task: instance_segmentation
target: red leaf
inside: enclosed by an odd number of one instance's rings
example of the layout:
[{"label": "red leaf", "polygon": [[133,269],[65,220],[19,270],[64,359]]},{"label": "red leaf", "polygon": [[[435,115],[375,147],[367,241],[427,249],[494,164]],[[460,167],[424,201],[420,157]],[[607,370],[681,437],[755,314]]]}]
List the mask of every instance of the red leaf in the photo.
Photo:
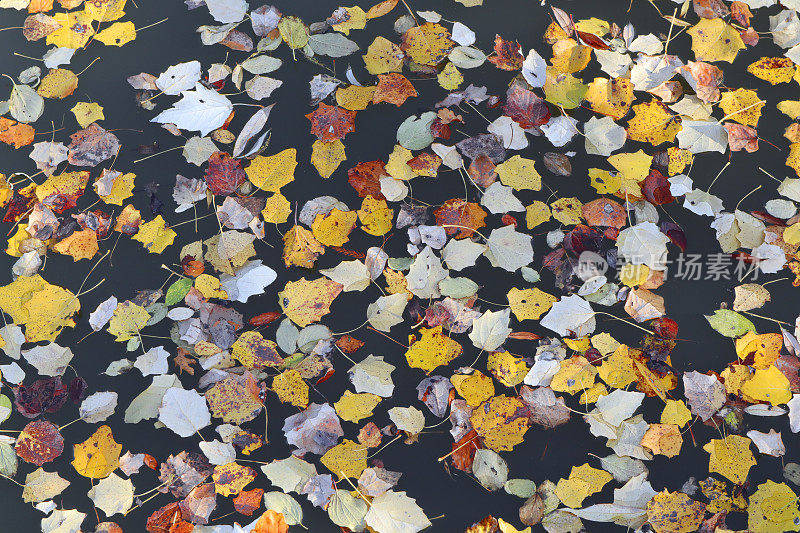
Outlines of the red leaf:
[{"label": "red leaf", "polygon": [[205,178],[209,189],[216,195],[230,195],[247,179],[246,172],[242,169],[240,160],[232,158],[227,152],[216,152],[209,157]]},{"label": "red leaf", "polygon": [[516,83],[508,90],[506,103],[503,108],[504,114],[510,117],[524,129],[528,129],[534,126],[540,126],[547,123],[551,117],[550,111],[544,100],[538,96],[532,91],[522,86],[522,84]]},{"label": "red leaf", "polygon": [[57,426],[45,420],[41,420],[27,424],[17,439],[15,450],[18,456],[24,460],[39,466],[47,462],[53,461],[62,454],[64,447],[64,440]]},{"label": "red leaf", "polygon": [[496,55],[489,57],[489,61],[496,65],[500,69],[509,71],[520,70],[524,60],[519,43],[515,41],[511,41],[505,40],[496,34],[494,50]]},{"label": "red leaf", "polygon": [[311,121],[311,128],[310,133],[315,134],[320,141],[327,142],[342,139],[350,132],[354,131],[354,120],[356,115],[356,111],[351,111],[335,106],[330,106],[321,102],[318,108],[313,112],[305,116]]}]

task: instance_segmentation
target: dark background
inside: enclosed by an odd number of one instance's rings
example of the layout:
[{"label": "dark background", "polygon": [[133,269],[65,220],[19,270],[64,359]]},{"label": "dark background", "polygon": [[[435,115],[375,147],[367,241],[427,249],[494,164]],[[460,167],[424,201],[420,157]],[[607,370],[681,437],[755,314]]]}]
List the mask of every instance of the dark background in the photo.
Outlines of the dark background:
[{"label": "dark background", "polygon": [[[37,142],[49,137],[50,120],[57,126],[56,139],[68,143],[68,136],[79,128],[69,110],[78,101],[96,101],[105,108],[104,128],[113,129],[123,145],[114,169],[137,173],[137,188],[131,201],[150,219],[144,183],[159,183],[166,221],[175,224],[192,218],[192,210],[175,215],[171,194],[176,174],[199,178],[203,170],[186,163],[178,150],[134,164],[138,146],[155,143],[163,150],[185,142],[148,121],[178,98],[160,95],[156,112],[139,109],[125,78],[144,71],[157,75],[170,65],[197,58],[206,70],[212,63],[241,61],[246,55],[220,46],[203,47],[195,28],[214,23],[204,7],[189,12],[180,1],[137,0],[138,8],[128,1],[126,18],[141,28],[168,16],[168,21],[139,33],[136,40],[119,49],[92,43],[66,67],[78,73],[96,57],[102,58],[81,76],[77,91],[63,101],[46,100],[46,113],[37,123]],[[82,312],[77,328],[65,331],[57,341],[75,351],[74,367],[89,383],[89,392],[116,390],[120,397],[118,412],[108,420],[123,451],[148,452],[160,460],[183,449],[197,450],[197,438],[182,439],[168,430],[155,430],[149,420],[132,427],[121,420],[126,404],[152,382],[135,370],[114,379],[100,374],[112,360],[135,356],[102,331],[77,344],[90,330],[86,320],[98,303],[113,294],[123,301],[139,290],[160,287],[166,278],[161,263],[175,264],[182,245],[217,233],[214,217],[201,220],[196,234],[192,223],[177,227],[178,239],[159,256],[146,254],[140,244],[124,237],[86,282],[86,288],[105,278],[99,289],[81,297]],[[285,64],[271,75],[285,82],[266,103],[277,102],[270,118],[272,137],[267,154],[296,146],[299,160],[294,182],[282,190],[290,200],[300,202],[327,193],[352,206],[361,204],[347,182],[346,171],[358,162],[387,158],[394,145],[397,126],[411,114],[427,110],[447,93],[434,80],[421,80],[408,73],[420,95],[399,109],[383,104],[358,113],[355,132],[345,138],[348,160],[327,180],[322,180],[309,162],[313,139],[304,115],[310,112],[308,82],[315,74],[328,72],[281,47],[275,53]],[[517,510],[522,501],[501,491],[490,493],[463,473],[446,471],[436,458],[450,451],[449,422],[424,432],[415,445],[396,442],[376,456],[390,469],[404,473],[397,488],[414,497],[433,520],[435,531],[459,531],[490,513],[518,525]],[[742,196],[758,185],[764,186],[743,202],[742,209],[763,209],[764,201],[777,197],[776,183],[757,170],[759,166],[781,179],[786,176],[787,142],[781,136],[789,120],[775,109],[777,101],[798,97],[795,83],[773,87],[745,72],[746,66],[761,56],[783,55],[766,34],[755,50],[740,52],[735,65],[721,64],[728,86],[754,88],[767,102],[759,127],[760,136],[781,148],[764,143],[756,154],[734,153],[731,166],[712,188],[730,211]],[[671,357],[677,371],[720,371],[735,358],[732,342],[712,331],[702,317],[733,298],[734,281],[669,281],[657,292],[666,298],[667,313],[679,323],[681,340]],[[408,1],[413,10],[437,10],[446,20],[461,21],[477,33],[477,46],[489,53],[496,33],[519,41],[525,51],[534,46],[546,59],[552,55],[540,37],[550,22],[549,9],[532,0],[487,0],[482,7],[466,8],[452,0]],[[540,481],[568,476],[571,465],[600,463],[586,454],[609,455],[604,440],[592,437],[585,422],[576,414],[568,425],[547,432],[533,426],[513,452],[502,454],[510,466],[510,476]],[[394,406],[419,405],[415,389],[423,372],[407,368],[402,347],[364,328],[353,335],[368,343],[356,356],[357,360],[373,352],[394,364],[395,395],[378,406],[372,419],[381,427],[389,422],[386,410]],[[713,427],[693,426],[697,448],[688,433],[680,457],[667,461],[662,455],[647,463],[654,489],[678,490],[689,477],[706,478],[708,455],[700,447],[719,434]],[[594,16],[622,26],[631,21],[640,33],[666,34],[670,26],[647,1],[606,1],[557,2],[577,20]],[[71,469],[71,444],[85,440],[97,427],[80,422],[65,428],[66,451],[48,470],[55,469],[73,484],[56,500],[61,506],[88,513],[83,530],[91,531],[97,521],[86,493],[91,484]],[[278,281],[237,308],[247,316],[277,310],[276,293],[289,281],[310,273],[282,267],[280,237],[273,224],[267,231],[266,243],[255,243],[260,258],[278,272]],[[562,197],[575,196],[586,202],[596,197],[586,172],[589,167],[610,168],[601,156],[584,156],[583,141],[578,135],[561,152],[576,150],[571,178],[557,177],[541,169],[545,183]],[[349,62],[361,83],[372,83],[360,56],[377,34],[399,43],[391,25],[404,12],[402,3],[389,15],[369,22],[366,29],[350,33],[363,52],[329,63],[341,80]],[[37,531],[43,514],[20,501],[21,488],[0,479],[0,531]],[[336,332],[349,330],[364,322],[366,305],[380,295],[374,286],[362,292],[342,294],[322,322]],[[12,54],[16,52],[39,58],[47,50],[43,42],[27,43],[19,30],[0,31],[0,72],[15,76],[34,62]],[[719,249],[708,217],[699,217],[672,203],[664,208],[688,233],[688,253],[717,253]],[[483,286],[480,297],[502,304],[510,286],[527,287],[520,275],[489,268],[485,258],[462,273]],[[42,277],[76,292],[94,263],[50,253]],[[279,405],[273,396],[268,402],[270,443],[248,458],[267,461],[289,455],[281,429],[283,419],[297,410]],[[464,194],[458,173],[442,172],[437,179],[412,182],[414,196],[432,204]],[[773,301],[757,312],[792,323],[796,315],[795,292],[788,280],[769,285]],[[278,1],[274,4],[286,14],[298,15],[307,23],[323,20],[339,5],[333,1]],[[334,403],[350,385],[345,373],[350,364],[334,354],[335,376],[312,392],[311,401]],[[482,68],[463,71],[467,84],[486,85],[491,94],[503,95],[511,77],[487,62]],[[691,175],[697,187],[705,189],[727,160],[729,155],[703,154],[696,159]],[[26,147],[16,151],[4,145],[0,149],[0,172],[37,172]],[[173,499],[162,494],[125,518],[113,517],[127,532],[143,531],[146,517]],[[781,481],[781,459],[761,455],[751,473],[752,487],[768,478]],[[596,331],[608,331],[620,342],[637,345],[642,331],[601,317]],[[311,506],[300,496],[305,512],[304,524],[314,531],[337,531],[324,512]],[[795,457],[800,447],[788,427],[787,417],[765,420],[783,432],[788,457]],[[536,229],[534,267],[538,269],[547,250],[543,233],[556,227],[553,221]],[[520,154],[537,160],[553,147],[545,139],[528,137],[532,145]],[[156,475],[145,468],[133,478],[137,494],[158,485]],[[457,366],[470,364],[479,353],[463,334],[464,355],[440,374],[447,375]],[[465,106],[463,131],[473,134],[485,129],[485,121]],[[361,251],[382,241],[356,230],[348,248]],[[692,60],[689,37],[684,33],[670,45],[670,52]],[[26,15],[8,9],[0,11],[0,27],[20,26]],[[386,246],[392,256],[404,255],[406,235],[396,230]],[[662,404],[657,398],[645,400],[645,420],[657,423]],[[515,354],[534,355],[533,343],[510,340],[506,347]],[[62,425],[77,416],[77,407],[68,406],[48,419]],[[237,133],[255,108],[239,107],[231,130]],[[615,481],[584,503],[611,502]],[[753,22],[757,31],[767,31],[769,10],[759,9]],[[347,258],[328,250],[317,267],[330,267]],[[547,201],[548,190],[520,195],[524,205],[535,199]],[[15,413],[2,428],[21,429],[27,420]],[[553,293],[552,276],[544,270],[538,287]],[[219,498],[215,517],[233,511],[228,499]],[[390,334],[405,344],[408,327],[401,323]],[[759,332],[778,331],[775,323],[755,319]],[[629,141],[624,151],[655,151],[652,147]],[[618,530],[614,525],[587,523],[589,531]],[[344,422],[345,438],[355,438],[359,426]],[[77,206],[83,209],[96,200],[91,188]],[[168,335],[167,320],[150,330],[151,335]],[[747,416],[746,423],[766,432],[764,421]],[[211,523],[250,522],[236,514]],[[22,462],[17,477],[21,482],[33,466]],[[261,473],[253,486],[273,490]],[[186,387],[196,386],[197,376],[180,376]],[[263,418],[244,426],[263,432]],[[10,81],[0,80],[0,95],[8,95]],[[524,323],[523,328],[547,335],[537,324]],[[592,115],[579,108],[574,115],[583,122]],[[666,14],[678,4],[656,2]],[[423,406],[428,426],[439,422]],[[101,252],[114,246],[114,235],[101,245]],[[144,339],[146,348],[162,343],[161,339]],[[489,227],[499,225],[499,215],[490,215]],[[480,109],[493,120],[501,111]],[[587,70],[582,77],[587,83],[596,72]],[[24,364],[30,382],[36,371]],[[485,370],[485,355],[476,366]],[[199,204],[199,214],[212,212]],[[264,335],[274,338],[274,325]],[[224,93],[237,92],[230,83]],[[92,171],[92,182],[103,166]],[[233,101],[250,101],[244,94]],[[174,354],[170,340],[163,343]],[[481,301],[483,309],[496,307]],[[8,273],[13,260],[6,257]]]}]

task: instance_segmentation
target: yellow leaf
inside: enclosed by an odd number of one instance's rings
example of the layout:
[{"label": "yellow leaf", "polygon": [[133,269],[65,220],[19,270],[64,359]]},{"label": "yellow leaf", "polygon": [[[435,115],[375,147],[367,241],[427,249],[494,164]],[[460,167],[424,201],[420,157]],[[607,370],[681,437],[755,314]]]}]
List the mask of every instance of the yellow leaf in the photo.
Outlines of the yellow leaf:
[{"label": "yellow leaf", "polygon": [[625,263],[620,270],[620,280],[625,286],[632,287],[643,284],[648,278],[650,274],[650,269],[645,265],[638,265],[630,263]]},{"label": "yellow leaf", "polygon": [[788,485],[769,480],[761,484],[753,495],[749,497],[748,516],[748,529],[754,533],[781,533],[800,530],[800,512],[797,505],[798,500],[797,496]]},{"label": "yellow leaf", "polygon": [[527,320],[537,320],[552,307],[552,304],[558,300],[558,298],[536,288],[530,289],[524,289],[512,288],[507,295],[511,310],[518,321]]},{"label": "yellow leaf", "polygon": [[747,71],[753,75],[774,85],[781,83],[787,83],[791,81],[795,74],[795,65],[789,58],[783,57],[763,57],[758,60],[747,67]]},{"label": "yellow leaf", "polygon": [[177,233],[170,228],[166,227],[166,223],[160,214],[154,219],[146,223],[140,224],[138,233],[132,237],[132,239],[141,242],[150,253],[161,253],[165,248],[173,243]]},{"label": "yellow leaf", "polygon": [[526,207],[526,223],[529,230],[551,219],[551,212],[549,206],[545,203],[536,199],[535,201]]},{"label": "yellow leaf", "polygon": [[777,109],[788,116],[793,120],[797,119],[800,115],[800,100],[785,100],[777,103]]},{"label": "yellow leaf", "polygon": [[299,326],[304,327],[318,321],[330,311],[330,305],[343,289],[342,285],[324,277],[309,281],[303,278],[297,281],[287,283],[283,291],[278,293],[278,300],[281,307],[286,316]]},{"label": "yellow leaf", "polygon": [[127,0],[92,0],[85,3],[85,12],[87,16],[96,21],[107,22],[117,20],[125,14],[124,10]]},{"label": "yellow leaf", "polygon": [[621,183],[621,178],[618,174],[595,168],[590,168],[588,171],[591,186],[600,194],[611,194],[615,193],[620,189]]},{"label": "yellow leaf", "polygon": [[622,153],[613,155],[608,158],[608,162],[618,170],[625,179],[635,181],[642,181],[649,173],[653,158],[641,149],[634,153]]},{"label": "yellow leaf", "polygon": [[96,103],[78,102],[71,110],[75,116],[77,121],[81,128],[85,128],[94,122],[105,119],[103,111],[103,107]]},{"label": "yellow leaf", "polygon": [[107,329],[108,333],[115,336],[117,342],[126,341],[138,335],[140,330],[144,328],[151,316],[143,307],[127,300],[120,303],[116,308],[110,321]]},{"label": "yellow leaf", "polygon": [[344,420],[349,422],[356,423],[365,418],[372,416],[373,410],[380,402],[382,398],[374,394],[368,393],[355,393],[346,390],[343,395],[338,401],[334,403],[334,407],[339,417]]},{"label": "yellow leaf", "polygon": [[213,415],[230,424],[241,424],[255,419],[264,407],[259,395],[260,391],[258,382],[249,371],[242,375],[230,374],[213,385],[205,394],[205,398]]},{"label": "yellow leaf", "polygon": [[364,445],[345,438],[341,443],[330,449],[321,457],[320,462],[332,472],[338,479],[351,478],[358,479],[363,471],[367,468],[367,462],[368,448]]},{"label": "yellow leaf", "polygon": [[515,155],[502,163],[496,166],[495,171],[498,175],[502,184],[511,187],[516,190],[532,190],[537,191],[542,189],[541,176],[536,169],[534,160],[523,158],[519,155]]},{"label": "yellow leaf", "polygon": [[87,478],[100,479],[107,477],[119,466],[119,459],[122,445],[115,442],[111,428],[104,424],[96,430],[94,434],[82,443],[74,445],[74,459],[71,464],[79,474]]},{"label": "yellow leaf", "polygon": [[744,50],[745,46],[737,30],[719,18],[710,19],[702,18],[699,23],[686,31],[692,38],[692,47],[697,61],[724,61],[732,63],[740,49]]},{"label": "yellow leaf", "polygon": [[92,25],[93,18],[84,11],[56,13],[53,16],[54,22],[59,24],[60,28],[46,36],[46,43],[53,46],[75,49],[81,48],[87,44],[90,38],[94,35],[95,31]]},{"label": "yellow leaf", "polygon": [[546,69],[546,79],[543,88],[546,100],[554,105],[563,107],[566,109],[573,109],[579,106],[585,95],[589,87],[582,83],[581,80],[568,73],[564,73],[549,65]]},{"label": "yellow leaf", "polygon": [[78,76],[68,69],[56,68],[50,70],[46,76],[42,79],[37,91],[39,95],[45,98],[58,99],[63,99],[70,95],[77,89],[78,83]]},{"label": "yellow leaf", "polygon": [[634,99],[633,92],[633,84],[629,79],[623,78],[618,78],[610,79],[597,77],[591,82],[586,93],[585,98],[591,105],[592,110],[619,120],[627,114]]},{"label": "yellow leaf", "polygon": [[13,282],[0,288],[0,310],[9,315],[15,324],[26,326],[25,337],[27,342],[54,341],[64,327],[73,327],[75,323],[71,317],[80,310],[80,303],[77,297],[70,291],[47,282],[38,274],[31,276],[20,276]]},{"label": "yellow leaf", "polygon": [[313,141],[311,162],[323,178],[329,178],[339,165],[346,160],[345,147],[341,140],[338,139],[330,142],[324,142],[320,140]]},{"label": "yellow leaf", "polygon": [[742,390],[743,398],[751,403],[768,402],[774,405],[786,403],[792,398],[792,394],[789,381],[781,371],[773,365],[765,369],[756,369],[754,376],[742,386]]},{"label": "yellow leaf", "polygon": [[[112,187],[108,194],[102,195],[98,193],[98,195],[106,204],[122,206],[124,200],[132,196],[135,185],[136,174],[132,173],[120,173],[114,179]],[[102,175],[95,184],[96,189],[98,187],[98,183],[102,177]],[[104,174],[110,171],[104,170]]]},{"label": "yellow leaf", "polygon": [[662,455],[670,458],[677,456],[680,452],[683,440],[679,427],[674,424],[651,424],[642,438],[640,443],[642,446],[651,450],[653,454]]},{"label": "yellow leaf", "polygon": [[404,33],[401,47],[412,61],[420,65],[436,66],[445,58],[456,44],[450,39],[450,32],[444,27],[436,23],[427,22],[411,28]]},{"label": "yellow leaf", "polygon": [[571,394],[590,388],[594,383],[598,371],[585,357],[574,357],[561,362],[559,370],[554,376],[551,382],[551,388],[557,392],[565,392]]},{"label": "yellow leaf", "polygon": [[740,396],[743,385],[753,377],[748,366],[739,364],[732,364],[723,370],[720,375],[724,381],[725,389],[728,394],[732,394],[736,396]]},{"label": "yellow leaf", "polygon": [[581,223],[582,213],[582,203],[575,197],[569,198],[561,198],[551,203],[550,206],[553,218],[565,225],[575,225]]},{"label": "yellow leaf", "polygon": [[667,149],[668,161],[668,175],[673,176],[683,171],[686,167],[692,163],[693,159],[693,154],[688,150],[672,146]]},{"label": "yellow leaf", "polygon": [[385,171],[392,177],[399,180],[409,180],[415,177],[416,173],[407,164],[413,157],[411,151],[398,144],[393,150],[385,167]]},{"label": "yellow leaf", "polygon": [[517,397],[509,397],[501,395],[490,399],[473,411],[469,421],[474,429],[483,440],[485,446],[495,451],[511,451],[515,445],[523,442],[525,434],[529,426],[529,419],[526,413],[527,409],[525,403]]},{"label": "yellow leaf", "polygon": [[85,188],[88,183],[90,175],[90,171],[76,171],[74,172],[67,172],[57,175],[50,176],[43,184],[38,186],[35,191],[37,199],[41,202],[53,205],[63,205],[67,208],[75,206],[75,201],[82,195]]},{"label": "yellow leaf", "polygon": [[574,39],[560,39],[553,44],[553,57],[551,61],[552,66],[560,72],[571,74],[583,70],[588,64],[591,59],[591,47],[579,44]]},{"label": "yellow leaf", "polygon": [[286,266],[298,266],[307,268],[311,268],[320,254],[324,253],[324,246],[317,241],[312,232],[300,226],[294,225],[283,237],[284,243],[283,257]]},{"label": "yellow leaf", "polygon": [[618,388],[623,388],[637,380],[637,375],[634,369],[633,361],[629,354],[629,348],[625,345],[620,345],[610,356],[604,359],[598,371],[600,378],[611,387]]},{"label": "yellow leaf", "polygon": [[280,401],[284,403],[288,403],[296,407],[303,409],[307,407],[309,400],[309,387],[298,370],[288,369],[283,372],[274,378],[272,384],[272,389],[277,395]]},{"label": "yellow leaf", "polygon": [[501,533],[531,533],[531,526],[528,527],[523,530],[519,530],[507,522],[506,523],[501,517],[498,521],[498,525]]},{"label": "yellow leaf", "polygon": [[756,334],[752,331],[748,331],[743,337],[736,339],[735,344],[736,352],[740,360],[744,360],[749,356],[753,356],[753,361],[752,366],[757,369],[765,369],[771,366],[780,356],[780,351],[783,346],[783,336],[779,333]]},{"label": "yellow leaf", "polygon": [[52,248],[57,252],[66,255],[72,256],[75,261],[83,259],[90,259],[95,256],[99,249],[98,241],[96,232],[88,228],[74,232],[69,236],[56,243]]},{"label": "yellow leaf", "polygon": [[296,156],[297,152],[295,148],[289,148],[271,156],[257,156],[245,170],[248,177],[251,182],[262,190],[269,192],[278,192],[280,188],[293,181],[294,181],[294,172],[297,165]]},{"label": "yellow leaf", "polygon": [[438,84],[444,89],[450,91],[455,91],[463,83],[464,77],[454,64],[449,61],[437,76]]},{"label": "yellow leaf", "polygon": [[362,225],[362,230],[371,235],[378,236],[384,235],[392,229],[393,213],[384,199],[376,199],[371,195],[367,195],[363,200],[361,208],[357,212],[358,218]]},{"label": "yellow leaf", "polygon": [[256,471],[249,467],[232,462],[227,464],[215,466],[212,478],[215,485],[215,491],[222,496],[229,496],[238,494],[251,482],[256,478]]},{"label": "yellow leaf", "polygon": [[277,224],[288,222],[287,221],[292,212],[290,202],[280,193],[275,193],[266,200],[265,207],[261,212],[265,222]]},{"label": "yellow leaf", "polygon": [[750,449],[751,439],[737,435],[729,435],[723,439],[713,439],[702,448],[710,454],[709,463],[709,472],[715,472],[725,477],[737,485],[743,484],[746,480],[750,469],[756,462]]},{"label": "yellow leaf", "polygon": [[609,473],[592,467],[587,463],[582,465],[572,467],[569,478],[565,479],[560,479],[556,486],[555,493],[558,497],[567,507],[576,508],[581,507],[583,500],[587,497],[595,493],[600,492],[605,485],[614,478]]},{"label": "yellow leaf", "polygon": [[366,67],[369,73],[375,75],[401,71],[405,55],[400,47],[383,37],[378,35],[367,49],[367,53],[363,57]]},{"label": "yellow leaf", "polygon": [[688,423],[692,418],[691,412],[682,400],[678,400],[668,399],[662,412],[660,420],[662,424],[673,424],[682,427]]},{"label": "yellow leaf", "polygon": [[405,355],[410,367],[423,369],[428,374],[438,367],[446,365],[462,354],[463,348],[457,341],[442,333],[442,326],[437,326],[433,328],[420,328],[421,337],[418,341],[414,335],[409,336],[409,342],[410,346]]},{"label": "yellow leaf", "polygon": [[342,22],[331,24],[332,28],[346,35],[348,35],[351,30],[365,29],[367,19],[366,14],[359,6],[352,6],[354,7],[339,8],[335,16],[341,11],[345,12]]},{"label": "yellow leaf", "polygon": [[312,224],[312,232],[314,237],[321,243],[328,246],[343,246],[349,239],[349,235],[355,226],[358,215],[356,211],[342,211],[337,208],[333,208],[328,214],[317,214]]},{"label": "yellow leaf", "polygon": [[760,99],[755,91],[741,88],[733,91],[726,91],[722,93],[719,105],[725,113],[727,118],[748,126],[756,127],[761,115],[761,110],[766,103]]},{"label": "yellow leaf", "polygon": [[279,366],[284,362],[277,350],[277,344],[273,341],[266,339],[257,331],[248,331],[242,333],[239,337],[233,344],[231,348],[231,354],[234,359],[239,361],[244,366],[248,368],[258,368]]},{"label": "yellow leaf", "polygon": [[194,287],[203,294],[203,297],[207,299],[215,298],[228,299],[227,291],[221,290],[221,284],[219,279],[206,273],[198,275],[194,282]]},{"label": "yellow leaf", "polygon": [[467,402],[471,407],[476,407],[494,395],[494,385],[491,378],[476,370],[471,374],[467,375],[463,374],[456,374],[451,377],[451,382],[457,391]]},{"label": "yellow leaf", "polygon": [[688,495],[678,492],[669,492],[664,490],[653,497],[647,505],[647,515],[649,523],[657,533],[691,533],[697,530],[704,519],[706,505],[693,500]]},{"label": "yellow leaf", "polygon": [[341,87],[337,89],[335,94],[337,105],[345,109],[356,111],[364,110],[372,101],[376,86],[368,86],[364,87],[355,85],[351,85],[347,87]]},{"label": "yellow leaf", "polygon": [[666,142],[673,142],[677,134],[682,130],[679,118],[671,113],[665,104],[654,100],[650,102],[639,104],[633,106],[634,116],[629,120],[627,131],[629,139],[649,143],[656,146]]},{"label": "yellow leaf", "polygon": [[524,360],[520,357],[514,355],[507,351],[502,352],[493,352],[489,354],[487,361],[487,368],[500,383],[508,387],[514,387],[522,383],[529,369]]},{"label": "yellow leaf", "polygon": [[122,46],[136,39],[136,30],[133,22],[127,21],[125,22],[117,22],[100,32],[95,36],[95,40],[99,41],[108,46]]},{"label": "yellow leaf", "polygon": [[586,405],[596,403],[600,396],[604,396],[608,395],[608,390],[604,384],[597,382],[590,388],[582,392],[578,402],[582,405]]}]

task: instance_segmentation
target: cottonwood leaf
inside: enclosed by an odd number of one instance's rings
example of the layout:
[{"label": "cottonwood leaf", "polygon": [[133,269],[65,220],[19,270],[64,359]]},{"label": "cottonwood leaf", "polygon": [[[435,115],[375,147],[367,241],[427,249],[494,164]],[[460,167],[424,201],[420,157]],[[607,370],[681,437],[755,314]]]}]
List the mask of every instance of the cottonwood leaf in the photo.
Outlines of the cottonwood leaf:
[{"label": "cottonwood leaf", "polygon": [[171,123],[182,129],[193,131],[198,131],[204,136],[223,125],[232,111],[234,107],[228,98],[198,83],[193,91],[182,91],[182,98],[171,108],[162,112],[150,121],[164,124]]},{"label": "cottonwood leaf", "polygon": [[373,499],[365,518],[366,524],[379,533],[416,533],[431,526],[430,522],[414,499],[407,496],[405,492],[397,492],[390,490]]},{"label": "cottonwood leaf", "polygon": [[165,391],[159,411],[159,420],[167,427],[182,437],[187,437],[193,435],[199,430],[210,424],[210,413],[205,399],[194,390],[186,390],[173,386]]}]

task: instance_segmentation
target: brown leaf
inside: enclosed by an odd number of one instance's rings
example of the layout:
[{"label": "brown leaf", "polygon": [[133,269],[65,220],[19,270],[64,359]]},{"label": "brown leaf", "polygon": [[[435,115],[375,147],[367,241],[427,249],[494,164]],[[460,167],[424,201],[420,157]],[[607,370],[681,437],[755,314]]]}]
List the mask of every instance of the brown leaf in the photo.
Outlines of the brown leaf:
[{"label": "brown leaf", "polygon": [[252,516],[253,513],[260,508],[264,490],[260,488],[240,492],[233,500],[234,507],[236,511],[246,516]]},{"label": "brown leaf", "polygon": [[381,200],[385,199],[381,192],[380,179],[388,176],[385,170],[385,165],[383,161],[377,160],[373,161],[361,162],[348,171],[348,181],[355,190],[359,197],[365,197],[369,195],[376,199]]},{"label": "brown leaf", "polygon": [[500,35],[496,35],[494,49],[496,55],[489,57],[489,61],[496,65],[500,69],[509,71],[520,70],[524,60],[519,43],[515,41],[504,40]]},{"label": "brown leaf", "polygon": [[510,117],[520,125],[524,129],[528,129],[535,126],[540,126],[547,123],[551,117],[550,111],[544,100],[532,91],[524,87],[522,83],[514,83],[508,91],[506,102],[503,108],[504,114]]},{"label": "brown leaf", "polygon": [[216,195],[229,195],[236,191],[239,186],[247,180],[247,175],[241,166],[241,162],[237,159],[232,158],[227,152],[215,152],[210,157],[208,161],[208,167],[205,174],[205,179],[209,189]]},{"label": "brown leaf", "polygon": [[477,230],[486,225],[484,221],[487,215],[486,211],[481,208],[477,203],[468,202],[459,198],[448,200],[439,208],[434,211],[437,225],[444,226],[447,234],[451,235],[455,235],[455,238],[460,239],[473,236],[475,232],[469,229]]},{"label": "brown leaf", "polygon": [[388,74],[382,74],[378,76],[379,82],[373,95],[373,103],[378,103],[385,102],[393,104],[399,107],[404,103],[407,98],[418,96],[418,93],[409,80],[401,74],[397,73],[390,73]]},{"label": "brown leaf", "polygon": [[15,449],[18,456],[27,462],[40,466],[45,463],[52,461],[62,454],[64,447],[64,440],[57,426],[45,420],[41,420],[28,423],[17,438]]},{"label": "brown leaf", "polygon": [[324,142],[330,142],[338,139],[342,139],[350,132],[354,131],[354,123],[356,112],[352,111],[336,106],[330,106],[321,102],[314,112],[305,115],[311,121],[311,128],[310,133],[316,135],[318,139]]}]

